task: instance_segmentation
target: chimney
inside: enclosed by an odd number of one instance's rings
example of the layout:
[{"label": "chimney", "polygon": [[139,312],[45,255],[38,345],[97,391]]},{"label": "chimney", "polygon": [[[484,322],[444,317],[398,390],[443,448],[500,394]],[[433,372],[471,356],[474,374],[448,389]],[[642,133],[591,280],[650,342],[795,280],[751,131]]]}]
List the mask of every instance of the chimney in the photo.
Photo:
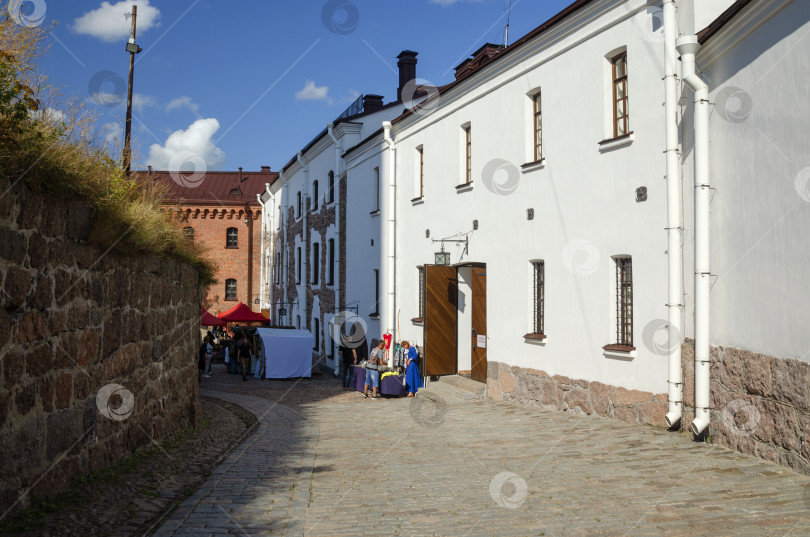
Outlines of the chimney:
[{"label": "chimney", "polygon": [[397,92],[397,101],[402,101],[402,91],[406,84],[417,78],[416,77],[416,67],[417,61],[416,57],[419,53],[408,50],[404,50],[398,55],[399,81],[399,86]]},{"label": "chimney", "polygon": [[268,174],[271,172],[271,167],[269,166],[261,166],[261,173]]},{"label": "chimney", "polygon": [[383,106],[383,96],[379,95],[368,94],[363,96],[363,109],[364,113],[369,112],[367,113],[376,112],[382,110]]}]

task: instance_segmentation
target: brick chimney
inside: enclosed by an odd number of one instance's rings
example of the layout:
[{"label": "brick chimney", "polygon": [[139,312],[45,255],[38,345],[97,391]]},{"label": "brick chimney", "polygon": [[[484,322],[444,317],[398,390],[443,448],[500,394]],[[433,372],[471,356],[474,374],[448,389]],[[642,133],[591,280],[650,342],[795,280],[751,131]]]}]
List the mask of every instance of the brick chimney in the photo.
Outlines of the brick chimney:
[{"label": "brick chimney", "polygon": [[399,86],[397,92],[397,101],[402,101],[402,91],[405,85],[416,78],[416,67],[417,61],[416,57],[419,53],[409,50],[404,50],[397,56],[398,60],[397,65],[399,69]]},{"label": "brick chimney", "polygon": [[269,166],[261,166],[261,173],[268,174],[271,172],[271,167]]},{"label": "brick chimney", "polygon": [[372,112],[376,112],[383,109],[383,96],[379,95],[368,94],[363,96],[363,109],[364,113]]}]

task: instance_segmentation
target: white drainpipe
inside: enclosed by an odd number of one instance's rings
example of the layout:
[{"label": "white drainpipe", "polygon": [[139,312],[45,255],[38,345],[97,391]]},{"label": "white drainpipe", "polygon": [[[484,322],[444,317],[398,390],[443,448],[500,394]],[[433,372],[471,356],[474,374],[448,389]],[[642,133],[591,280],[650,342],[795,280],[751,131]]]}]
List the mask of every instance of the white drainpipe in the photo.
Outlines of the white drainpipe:
[{"label": "white drainpipe", "polygon": [[[391,136],[392,122],[386,121],[382,124],[384,131],[384,140],[388,146],[387,157],[384,161],[384,170],[387,177],[387,188],[383,189],[382,212],[381,216],[383,224],[382,242],[384,246],[383,253],[385,264],[381,280],[386,283],[383,287],[383,303],[381,325],[381,330],[392,333],[393,341],[397,341],[396,324],[397,299],[396,294],[396,171],[396,150],[395,143]],[[393,367],[393,351],[389,356],[389,367]]]},{"label": "white drainpipe", "polygon": [[257,194],[257,199],[260,205],[262,217],[260,229],[260,275],[259,290],[260,310],[263,306],[264,302],[264,290],[265,284],[264,279],[266,259],[265,252],[265,237],[267,221],[266,205],[261,198],[261,194]]},{"label": "white drainpipe", "polygon": [[309,258],[310,254],[308,218],[309,208],[309,164],[304,162],[302,151],[297,151],[297,160],[304,172],[304,185],[302,195],[302,212],[303,216],[302,249],[303,256],[302,263],[302,272],[307,272],[302,275],[301,281],[304,288],[303,306],[304,310],[304,325],[305,327],[309,316],[307,296],[307,288],[309,285],[309,272],[305,270],[307,265],[305,260]]},{"label": "white drainpipe", "polygon": [[694,435],[699,435],[705,431],[710,422],[709,406],[710,402],[710,284],[711,280],[710,263],[710,210],[711,196],[709,156],[709,127],[710,107],[708,86],[696,73],[696,54],[700,46],[696,35],[680,37],[675,44],[681,56],[684,81],[695,93],[695,110],[694,114],[695,142],[694,158],[695,162],[695,355],[695,418],[690,428]]},{"label": "white drainpipe", "polygon": [[678,93],[677,52],[675,44],[677,33],[677,8],[675,0],[665,0],[663,4],[665,56],[665,115],[666,139],[667,214],[668,256],[668,301],[667,305],[668,317],[668,412],[665,418],[668,428],[675,428],[681,423],[683,404],[683,387],[681,355],[683,294],[682,285],[683,278],[682,237],[683,226],[682,215],[682,180],[680,166],[679,139],[677,113],[679,97]]},{"label": "white drainpipe", "polygon": [[[340,190],[339,188],[341,175],[341,157],[342,151],[339,139],[333,134],[334,124],[330,122],[327,125],[327,131],[335,146],[334,186],[335,202],[335,227],[337,234],[335,242],[338,255],[335,256],[339,267],[342,260],[338,260],[340,239]],[[335,295],[335,305],[338,309],[342,305],[340,302],[340,272],[338,269],[334,283]],[[339,376],[339,361],[336,356],[335,361],[335,374]]]},{"label": "white drainpipe", "polygon": [[[280,231],[281,250],[282,254],[281,263],[281,273],[280,282],[283,302],[289,302],[287,291],[287,282],[288,246],[286,243],[286,217],[288,213],[289,203],[289,187],[287,179],[284,176],[284,171],[282,167],[279,173],[279,178],[282,182],[282,201],[283,207],[280,217],[281,226]],[[289,304],[284,304],[290,316],[290,321],[292,318],[291,309]],[[293,324],[290,322],[289,327]]]}]

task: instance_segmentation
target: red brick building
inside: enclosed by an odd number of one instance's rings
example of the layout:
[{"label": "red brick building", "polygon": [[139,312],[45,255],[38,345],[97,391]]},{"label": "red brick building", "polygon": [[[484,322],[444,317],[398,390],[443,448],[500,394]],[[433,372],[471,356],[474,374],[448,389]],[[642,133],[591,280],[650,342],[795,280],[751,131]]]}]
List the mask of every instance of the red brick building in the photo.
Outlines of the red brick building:
[{"label": "red brick building", "polygon": [[215,315],[232,307],[240,300],[256,312],[261,311],[258,303],[261,260],[261,208],[257,196],[264,192],[267,184],[273,182],[279,175],[268,167],[262,167],[261,172],[229,172],[185,173],[150,170],[147,174],[152,180],[162,182],[168,189],[167,202],[179,206],[184,229],[189,236],[206,247],[209,256],[218,266],[216,276],[217,283],[211,285],[207,290],[203,306]]}]

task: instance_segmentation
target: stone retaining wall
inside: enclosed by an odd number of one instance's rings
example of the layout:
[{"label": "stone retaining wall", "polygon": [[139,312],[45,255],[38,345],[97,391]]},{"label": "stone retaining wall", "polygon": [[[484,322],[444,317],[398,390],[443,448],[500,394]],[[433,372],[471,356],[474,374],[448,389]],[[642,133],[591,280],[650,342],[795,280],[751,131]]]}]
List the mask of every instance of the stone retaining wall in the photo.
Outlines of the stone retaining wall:
[{"label": "stone retaining wall", "polygon": [[90,208],[79,202],[50,201],[21,183],[0,196],[0,280],[3,284],[0,299],[0,448],[0,513],[30,505],[32,498],[50,497],[67,488],[73,475],[84,474],[115,462],[177,430],[197,424],[200,419],[196,359],[199,342],[199,316],[202,293],[197,272],[189,265],[149,255],[122,256],[87,244],[95,222]]},{"label": "stone retaining wall", "polygon": [[[713,347],[711,353],[711,424],[708,437],[717,444],[785,466],[810,476],[810,364],[798,360],[776,358],[748,351],[724,347]],[[667,395],[633,390],[549,374],[543,371],[488,361],[487,397],[492,400],[605,417],[631,423],[666,427]],[[694,418],[694,342],[687,339],[682,348],[682,360],[684,375],[684,410],[682,424],[687,427]]]}]

